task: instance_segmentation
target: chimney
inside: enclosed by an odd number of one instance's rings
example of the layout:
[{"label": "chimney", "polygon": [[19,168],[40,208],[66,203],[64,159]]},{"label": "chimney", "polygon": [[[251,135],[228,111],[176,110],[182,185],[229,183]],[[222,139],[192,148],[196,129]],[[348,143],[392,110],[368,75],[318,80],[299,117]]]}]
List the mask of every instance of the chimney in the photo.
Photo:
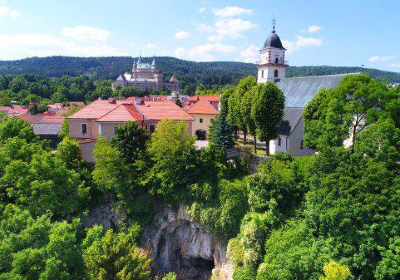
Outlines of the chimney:
[{"label": "chimney", "polygon": [[109,97],[108,99],[108,103],[113,104],[117,103],[116,102],[116,101],[113,97]]},{"label": "chimney", "polygon": [[144,100],[145,99],[141,97],[137,97],[136,100],[136,104],[139,105],[144,105],[145,104]]}]

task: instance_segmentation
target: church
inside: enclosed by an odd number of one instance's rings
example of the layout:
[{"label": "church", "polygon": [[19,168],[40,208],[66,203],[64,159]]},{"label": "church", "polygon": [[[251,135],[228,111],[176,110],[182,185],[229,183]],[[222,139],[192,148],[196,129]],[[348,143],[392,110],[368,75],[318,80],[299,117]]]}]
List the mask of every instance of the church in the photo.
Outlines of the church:
[{"label": "church", "polygon": [[284,118],[279,128],[279,137],[270,141],[270,153],[273,154],[280,152],[289,153],[294,156],[300,156],[311,155],[316,152],[303,145],[304,128],[303,117],[302,117],[304,108],[318,92],[322,88],[328,89],[337,87],[346,75],[352,74],[343,74],[286,78],[285,73],[288,63],[285,59],[285,54],[286,50],[276,32],[274,21],[271,34],[266,40],[263,47],[259,52],[258,74],[257,81],[259,83],[274,82],[283,91],[285,98]]},{"label": "church", "polygon": [[132,70],[120,75],[112,84],[112,89],[114,90],[120,87],[135,87],[141,90],[158,90],[160,91],[164,89],[171,91],[179,92],[179,81],[176,76],[172,76],[168,83],[163,81],[163,76],[157,67],[155,56],[153,59],[152,63],[143,63],[140,55],[138,61],[133,63]]}]

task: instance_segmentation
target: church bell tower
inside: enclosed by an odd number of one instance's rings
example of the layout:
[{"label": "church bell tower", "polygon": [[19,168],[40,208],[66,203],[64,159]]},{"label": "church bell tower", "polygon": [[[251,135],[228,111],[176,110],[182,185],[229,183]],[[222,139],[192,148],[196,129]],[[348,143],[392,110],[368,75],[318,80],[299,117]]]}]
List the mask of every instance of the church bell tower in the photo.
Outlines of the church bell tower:
[{"label": "church bell tower", "polygon": [[280,39],[275,30],[275,25],[276,21],[273,18],[273,27],[272,31],[270,35],[266,40],[263,47],[259,52],[260,56],[258,68],[258,75],[257,82],[260,83],[273,82],[277,82],[284,78],[285,78],[285,70],[289,63],[285,59],[285,53],[286,49],[284,48]]}]

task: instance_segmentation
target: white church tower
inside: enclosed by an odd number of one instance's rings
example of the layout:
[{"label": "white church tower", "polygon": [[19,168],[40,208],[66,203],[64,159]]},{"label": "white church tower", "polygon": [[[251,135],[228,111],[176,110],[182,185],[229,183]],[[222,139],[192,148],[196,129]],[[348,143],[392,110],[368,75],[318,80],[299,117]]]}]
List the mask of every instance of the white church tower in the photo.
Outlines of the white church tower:
[{"label": "white church tower", "polygon": [[277,82],[284,78],[285,78],[285,70],[288,65],[285,59],[285,53],[286,49],[284,48],[280,39],[275,30],[275,24],[276,22],[274,18],[273,23],[273,29],[270,35],[266,40],[263,47],[259,52],[260,56],[258,70],[258,77],[257,82],[260,83],[273,82]]}]

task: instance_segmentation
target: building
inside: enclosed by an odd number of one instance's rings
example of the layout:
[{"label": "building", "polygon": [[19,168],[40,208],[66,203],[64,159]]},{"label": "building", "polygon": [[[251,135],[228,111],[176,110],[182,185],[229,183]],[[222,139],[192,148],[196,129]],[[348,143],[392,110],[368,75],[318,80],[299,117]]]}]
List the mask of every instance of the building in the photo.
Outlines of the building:
[{"label": "building", "polygon": [[17,118],[21,118],[29,122],[32,126],[34,133],[39,136],[43,140],[48,140],[51,148],[56,148],[58,143],[59,143],[63,140],[59,135],[62,129],[62,125],[65,119],[64,116],[57,115],[54,113],[47,112],[35,115],[31,115],[29,112],[24,114],[18,115]]},{"label": "building", "polygon": [[155,57],[151,63],[142,63],[141,55],[136,63],[135,61],[133,64],[132,70],[120,75],[112,84],[112,89],[114,90],[119,87],[135,87],[141,90],[162,90],[165,88],[170,91],[174,91],[179,92],[179,81],[176,76],[172,76],[169,82],[163,82],[163,75],[157,68]]},{"label": "building", "polygon": [[0,106],[0,113],[3,113],[7,115],[8,116],[12,116],[14,117],[19,115],[28,113],[30,111],[26,108],[24,108],[20,105],[12,105],[8,106]]},{"label": "building", "polygon": [[285,98],[284,118],[278,130],[279,136],[275,139],[270,141],[270,153],[282,152],[289,153],[294,156],[312,155],[316,152],[303,145],[304,129],[304,125],[302,116],[304,107],[310,102],[320,89],[325,88],[325,89],[336,88],[347,74],[285,78],[285,71],[288,63],[285,59],[285,49],[273,25],[272,32],[265,42],[263,47],[259,52],[260,57],[258,65],[258,74],[257,83],[275,82],[279,88],[283,91]]},{"label": "building", "polygon": [[198,137],[196,138],[200,140],[204,140],[208,139],[209,129],[214,120],[218,116],[219,112],[208,100],[202,99],[204,100],[199,100],[195,103],[184,108],[184,110],[194,118],[194,121],[192,127],[192,135]]},{"label": "building", "polygon": [[189,105],[193,105],[194,104],[198,101],[201,100],[205,100],[209,102],[215,109],[219,111],[220,96],[216,95],[196,95],[191,97],[187,100]]},{"label": "building", "polygon": [[149,101],[139,100],[135,101],[121,100],[115,100],[111,98],[108,100],[97,100],[67,118],[71,138],[76,139],[80,144],[82,158],[87,161],[93,162],[93,150],[96,139],[100,136],[104,136],[108,139],[114,136],[116,127],[123,125],[126,121],[136,121],[138,125],[146,128],[151,132],[155,131],[157,125],[160,120],[167,119],[187,122],[189,133],[192,134],[192,126],[193,118],[181,108],[171,101]]}]

